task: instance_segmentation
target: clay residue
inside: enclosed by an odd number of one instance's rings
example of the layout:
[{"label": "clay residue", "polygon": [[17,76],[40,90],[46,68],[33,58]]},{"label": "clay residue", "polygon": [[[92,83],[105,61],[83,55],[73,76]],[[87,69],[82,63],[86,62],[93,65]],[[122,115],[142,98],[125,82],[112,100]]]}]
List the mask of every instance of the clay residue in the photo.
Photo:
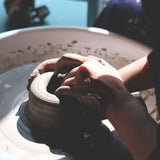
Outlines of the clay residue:
[{"label": "clay residue", "polygon": [[105,53],[105,58],[111,65],[117,69],[121,68],[121,67],[125,66],[133,61],[134,61],[134,59],[130,60],[126,59],[126,58],[121,56],[117,53],[115,53],[110,55],[106,54]]},{"label": "clay residue", "polygon": [[[2,73],[10,69],[12,69],[19,66],[31,63],[36,62],[42,61],[49,58],[59,57],[65,53],[75,53],[86,56],[91,55],[102,58],[108,62],[114,67],[118,69],[130,63],[136,59],[125,57],[121,55],[117,52],[112,53],[112,52],[108,50],[108,48],[104,46],[105,47],[88,46],[84,44],[84,47],[78,40],[74,39],[73,40],[66,43],[61,44],[63,43],[53,44],[53,43],[48,41],[48,42],[41,44],[40,44],[36,47],[32,45],[32,44],[25,47],[26,48],[22,48],[15,50],[10,51],[10,55],[6,55],[2,54],[3,55],[1,58],[0,62],[2,67],[0,67],[0,73]],[[144,99],[147,105],[149,112],[155,109],[156,108],[154,94],[154,90],[148,90],[146,91],[140,92]],[[155,115],[154,118],[155,120]]]},{"label": "clay residue", "polygon": [[[108,54],[107,52],[107,48],[105,47],[99,48],[91,46],[84,45],[84,46],[79,43],[78,40],[73,40],[64,44],[59,43],[57,44],[53,44],[52,42],[48,42],[41,44],[40,44],[37,46],[29,45],[24,48],[21,48],[16,50],[12,50],[9,55],[2,54],[0,62],[1,66],[0,69],[1,67],[0,73],[2,73],[10,69],[12,69],[19,66],[31,63],[36,62],[42,61],[49,58],[59,57],[65,53],[76,53],[78,54],[88,56],[86,55],[91,55],[103,58],[108,61],[116,68],[118,68],[128,63],[125,58],[121,57],[118,53],[114,53]],[[121,60],[120,61],[123,61],[123,63],[119,62],[119,60],[120,58]]]}]

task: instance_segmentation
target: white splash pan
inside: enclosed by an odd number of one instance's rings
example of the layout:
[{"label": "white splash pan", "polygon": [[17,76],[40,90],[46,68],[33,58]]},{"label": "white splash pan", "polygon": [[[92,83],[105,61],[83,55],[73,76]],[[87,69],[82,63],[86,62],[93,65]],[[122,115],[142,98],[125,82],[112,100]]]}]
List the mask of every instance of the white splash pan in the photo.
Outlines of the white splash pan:
[{"label": "white splash pan", "polygon": [[95,28],[81,28],[59,27],[37,27],[35,28],[31,28],[25,29],[15,30],[0,34],[0,73],[4,72],[15,67],[34,62],[41,61],[47,58],[54,57],[58,57],[67,52],[73,52],[84,55],[92,55],[101,57],[106,59],[106,54],[112,56],[117,55],[117,57],[122,57],[126,58],[130,61],[131,60],[137,59],[149,53],[151,48],[132,40],[116,34],[111,33],[106,30]]},{"label": "white splash pan", "polygon": [[[66,52],[70,52],[79,54],[84,55],[91,55],[103,58],[117,68],[117,69],[129,63],[150,53],[151,49],[147,46],[122,36],[109,32],[109,31],[96,28],[82,28],[60,27],[38,27],[34,28],[31,28],[15,30],[7,32],[0,34],[0,96],[1,94],[0,103],[0,159],[16,159],[14,160],[22,159],[26,160],[35,159],[41,160],[42,159],[52,160],[51,159],[57,160],[62,159],[72,159],[64,154],[56,153],[52,153],[46,145],[42,144],[38,144],[29,141],[24,138],[20,135],[16,129],[16,121],[12,115],[15,113],[16,103],[13,107],[4,105],[8,100],[12,101],[14,96],[18,100],[23,95],[27,93],[25,86],[27,82],[27,78],[32,70],[37,64],[33,62],[39,62],[46,59],[55,57],[59,57]],[[22,66],[30,64],[27,69]],[[8,97],[7,93],[11,93]],[[22,65],[21,69],[18,68]],[[21,91],[21,94],[17,93]],[[8,77],[5,75],[10,75]],[[15,86],[19,85],[20,87]]]}]

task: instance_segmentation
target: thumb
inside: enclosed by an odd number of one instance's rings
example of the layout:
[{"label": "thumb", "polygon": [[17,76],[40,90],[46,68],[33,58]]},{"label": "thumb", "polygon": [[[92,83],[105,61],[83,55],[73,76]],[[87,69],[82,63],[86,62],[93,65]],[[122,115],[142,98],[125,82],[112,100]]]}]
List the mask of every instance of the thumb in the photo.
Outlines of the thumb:
[{"label": "thumb", "polygon": [[78,94],[74,93],[76,92],[71,91],[71,90],[70,86],[62,86],[58,87],[54,93],[57,97],[59,97],[64,96],[64,95],[73,97],[77,99],[78,98]]}]

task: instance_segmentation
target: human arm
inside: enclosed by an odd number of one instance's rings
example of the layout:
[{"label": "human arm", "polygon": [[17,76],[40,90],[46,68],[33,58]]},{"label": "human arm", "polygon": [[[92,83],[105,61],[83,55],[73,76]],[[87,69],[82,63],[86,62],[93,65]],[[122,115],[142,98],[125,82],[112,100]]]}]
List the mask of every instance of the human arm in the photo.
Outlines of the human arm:
[{"label": "human arm", "polygon": [[150,156],[157,146],[157,130],[158,126],[156,122],[152,119],[143,105],[136,99],[133,96],[129,95],[123,95],[125,96],[120,96],[113,101],[112,102],[108,107],[107,105],[106,115],[107,117],[126,143],[135,160],[145,160],[149,159]]},{"label": "human arm", "polygon": [[[153,87],[153,82],[150,67],[148,63],[147,56],[145,56],[119,69],[118,71],[122,80],[123,81],[126,88],[131,92],[139,91],[141,90],[148,89]],[[49,70],[54,70],[56,62],[57,62],[59,58],[54,58],[52,59],[48,59],[39,64],[34,70],[33,72],[37,70],[41,73],[46,72],[44,71],[51,69]],[[77,62],[78,60],[80,65],[84,60],[85,59],[78,58],[80,59],[76,59]],[[72,55],[73,57],[73,54]]]},{"label": "human arm", "polygon": [[125,66],[118,70],[119,73],[126,88],[131,92],[133,92],[148,89],[153,87],[153,81],[151,71],[147,58],[147,56],[145,56],[133,62],[128,65]]},{"label": "human arm", "polygon": [[[151,118],[147,111],[141,103],[130,94],[124,85],[115,69],[114,69],[109,65],[107,70],[101,65],[92,60],[85,60],[80,66],[75,68],[66,76],[64,81],[62,85],[69,86],[69,90],[65,90],[60,93],[67,94],[70,92],[78,92],[81,94],[88,92],[96,93],[103,97],[103,98],[106,103],[105,113],[107,117],[127,144],[135,160],[147,160],[152,152],[156,147],[157,136],[156,135],[158,126],[155,121]],[[64,55],[63,58],[63,62],[59,63],[58,69],[64,63],[66,56],[67,60],[72,55]]]},{"label": "human arm", "polygon": [[55,72],[68,72],[65,70],[60,69],[69,61],[72,62],[78,61],[80,65],[72,69],[66,76],[62,84],[63,86],[68,86],[67,91],[66,89],[61,91],[62,94],[70,94],[74,95],[75,93],[84,94],[89,92],[98,94],[102,97],[106,104],[103,110],[107,117],[127,144],[129,149],[133,155],[135,160],[145,160],[149,157],[152,152],[156,147],[156,143],[157,139],[156,134],[158,125],[155,123],[147,112],[143,105],[130,94],[124,85],[121,78],[116,70],[108,64],[107,69],[96,61],[87,57],[80,56],[71,54],[64,54],[54,65]]}]

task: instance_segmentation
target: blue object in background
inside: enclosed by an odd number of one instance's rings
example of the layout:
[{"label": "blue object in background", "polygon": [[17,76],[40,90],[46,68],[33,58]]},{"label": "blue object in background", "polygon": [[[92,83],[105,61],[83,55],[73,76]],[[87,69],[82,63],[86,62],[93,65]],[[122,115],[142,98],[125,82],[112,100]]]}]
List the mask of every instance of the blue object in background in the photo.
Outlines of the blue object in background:
[{"label": "blue object in background", "polygon": [[[45,18],[44,22],[41,26],[64,26],[73,26],[86,27],[87,25],[88,6],[88,2],[87,1],[69,0],[35,0],[35,7],[39,7],[43,5],[45,5],[48,7],[50,14]],[[4,4],[4,0],[1,0],[0,3],[0,33],[6,31],[7,31],[6,25],[8,16],[5,10]]]},{"label": "blue object in background", "polygon": [[7,14],[4,7],[4,3],[3,5],[4,1],[2,0],[0,2],[0,33],[6,31],[6,26],[7,18]]},{"label": "blue object in background", "polygon": [[66,26],[87,26],[87,11],[88,3],[84,1],[62,0],[35,0],[35,6],[37,7],[42,5],[46,5],[48,8],[50,12],[50,14],[45,20],[47,24],[48,25],[61,26],[65,25]]}]

